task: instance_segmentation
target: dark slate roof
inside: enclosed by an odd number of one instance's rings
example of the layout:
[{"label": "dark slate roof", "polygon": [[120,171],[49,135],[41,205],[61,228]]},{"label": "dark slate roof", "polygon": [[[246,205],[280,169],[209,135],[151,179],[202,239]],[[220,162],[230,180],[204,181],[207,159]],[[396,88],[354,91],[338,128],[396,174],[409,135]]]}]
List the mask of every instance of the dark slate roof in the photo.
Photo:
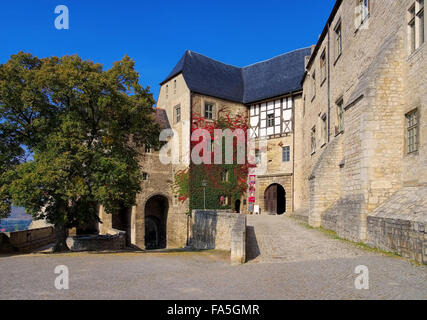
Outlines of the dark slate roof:
[{"label": "dark slate roof", "polygon": [[245,103],[250,103],[282,95],[290,92],[302,90],[301,81],[305,72],[304,65],[306,56],[310,55],[310,48],[304,48],[280,55],[271,59],[242,68],[231,66],[194,52],[188,50],[180,60],[166,79],[161,83],[163,84],[179,74],[182,73],[187,85],[191,91],[202,94],[237,102]]},{"label": "dark slate roof", "polygon": [[171,128],[170,125],[167,115],[166,110],[156,107],[155,110],[155,122],[159,124],[161,129],[167,129]]},{"label": "dark slate roof", "polygon": [[251,65],[242,69],[245,89],[244,92],[243,103],[248,103],[275,97],[292,92],[302,90],[301,81],[305,71],[305,57],[310,55],[312,49],[306,48],[287,53],[262,62]]},{"label": "dark slate roof", "polygon": [[212,59],[197,53],[187,50],[184,55],[167,78],[162,84],[179,74],[182,73],[187,85],[191,91],[228,100],[241,102],[243,94],[243,82],[241,69]]}]

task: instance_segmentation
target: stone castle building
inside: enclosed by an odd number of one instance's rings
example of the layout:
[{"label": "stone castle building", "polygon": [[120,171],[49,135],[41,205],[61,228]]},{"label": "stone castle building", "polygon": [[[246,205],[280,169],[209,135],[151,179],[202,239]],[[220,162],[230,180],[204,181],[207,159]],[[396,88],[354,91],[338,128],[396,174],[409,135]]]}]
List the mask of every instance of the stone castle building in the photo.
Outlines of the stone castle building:
[{"label": "stone castle building", "polygon": [[200,114],[208,119],[216,119],[222,114],[244,114],[249,120],[250,134],[257,144],[256,157],[260,167],[255,170],[255,204],[249,205],[248,194],[231,206],[240,212],[258,211],[262,214],[289,214],[304,220],[312,226],[334,230],[343,238],[364,242],[425,262],[427,251],[426,229],[427,217],[427,110],[425,23],[424,25],[424,0],[338,0],[315,46],[297,50],[242,68],[228,65],[188,50],[161,84],[155,117],[164,127],[174,129],[180,138],[180,164],[162,165],[157,151],[147,149],[142,161],[146,178],[135,207],[112,216],[101,214],[101,232],[107,232],[108,228],[117,228],[128,231],[128,242],[141,248],[182,247],[186,245],[189,229],[188,204],[179,202],[171,190],[175,172],[188,167],[190,162],[190,126],[193,114]]}]

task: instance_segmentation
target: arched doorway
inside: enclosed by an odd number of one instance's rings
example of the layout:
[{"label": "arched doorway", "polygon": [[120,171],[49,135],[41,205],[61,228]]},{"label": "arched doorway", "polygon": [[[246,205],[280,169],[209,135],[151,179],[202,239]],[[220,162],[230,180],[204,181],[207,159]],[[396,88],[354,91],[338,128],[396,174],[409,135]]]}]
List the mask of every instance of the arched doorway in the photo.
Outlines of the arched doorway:
[{"label": "arched doorway", "polygon": [[265,210],[268,214],[277,215],[281,215],[286,213],[286,192],[284,188],[279,184],[271,184],[266,190],[264,196],[264,200]]},{"label": "arched doorway", "polygon": [[240,213],[241,200],[239,199],[238,198],[235,202],[235,211],[236,213]]},{"label": "arched doorway", "polygon": [[165,196],[157,195],[152,197],[146,202],[145,209],[145,247],[147,250],[162,249],[166,248],[167,244],[166,237],[167,232],[167,228],[168,200]]}]

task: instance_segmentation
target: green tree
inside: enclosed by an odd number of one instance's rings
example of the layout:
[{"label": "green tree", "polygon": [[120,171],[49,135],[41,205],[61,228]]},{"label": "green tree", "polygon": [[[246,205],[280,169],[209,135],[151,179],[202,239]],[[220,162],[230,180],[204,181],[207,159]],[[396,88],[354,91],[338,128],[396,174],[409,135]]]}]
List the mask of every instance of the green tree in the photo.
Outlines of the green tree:
[{"label": "green tree", "polygon": [[35,219],[46,219],[55,226],[57,237],[55,251],[67,250],[65,239],[67,229],[80,226],[97,219],[97,205],[103,205],[108,213],[114,213],[122,206],[134,206],[136,194],[140,191],[141,173],[138,160],[138,150],[144,145],[158,146],[159,127],[154,121],[153,97],[148,88],[143,88],[139,83],[139,75],[134,68],[134,61],[127,56],[115,63],[111,69],[105,70],[102,65],[84,60],[77,56],[51,57],[41,59],[22,52],[12,56],[8,62],[0,66],[0,217],[6,217],[10,214],[11,204],[24,207]]}]

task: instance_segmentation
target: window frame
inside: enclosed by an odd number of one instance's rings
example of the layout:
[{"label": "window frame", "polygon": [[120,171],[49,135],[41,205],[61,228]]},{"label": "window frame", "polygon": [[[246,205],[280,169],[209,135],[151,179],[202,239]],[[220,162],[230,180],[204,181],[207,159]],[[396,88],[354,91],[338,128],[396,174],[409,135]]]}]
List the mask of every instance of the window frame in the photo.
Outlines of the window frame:
[{"label": "window frame", "polygon": [[369,0],[358,0],[358,4],[361,10],[360,13],[360,25],[362,25],[369,19],[370,15],[370,4],[371,4]]},{"label": "window frame", "polygon": [[262,155],[261,150],[257,149],[255,151],[255,163],[258,164],[256,165],[261,164],[262,160]]},{"label": "window frame", "polygon": [[[424,44],[425,40],[425,24],[424,5],[425,5],[424,0],[419,0],[415,1],[418,3],[418,10],[416,10],[416,19],[418,19],[419,28],[419,32],[418,47],[422,46]],[[422,20],[421,18],[420,16],[422,16]]]},{"label": "window frame", "polygon": [[282,147],[282,163],[287,163],[291,161],[290,150],[290,146],[284,146],[286,147]]},{"label": "window frame", "polygon": [[341,56],[343,52],[342,30],[342,24],[341,17],[336,24],[335,29],[334,27],[335,37],[335,63],[338,61]]},{"label": "window frame", "polygon": [[[275,127],[275,114],[273,113],[267,113],[267,128]],[[271,126],[271,122],[272,120],[272,124]]]},{"label": "window frame", "polygon": [[175,106],[174,110],[175,112],[174,111],[175,117],[175,123],[177,123],[181,122],[181,105],[179,104]]},{"label": "window frame", "polygon": [[320,61],[321,79],[321,86],[323,85],[327,78],[327,70],[326,53],[326,48],[325,48],[322,53],[320,57]]},{"label": "window frame", "polygon": [[[419,151],[420,139],[419,131],[420,127],[419,110],[416,108],[405,114],[405,122],[406,132],[405,136],[406,154],[408,155],[416,153]],[[411,139],[414,141],[410,143]]]},{"label": "window frame", "polygon": [[316,136],[316,126],[313,126],[311,130],[311,150],[312,154],[316,154],[315,153],[317,149],[316,143],[317,145]]},{"label": "window frame", "polygon": [[312,102],[315,99],[316,95],[317,84],[316,83],[316,70],[313,70],[312,75],[312,81],[311,79],[312,83]]},{"label": "window frame", "polygon": [[425,42],[425,20],[424,7],[425,3],[424,0],[415,0],[409,8],[407,12],[408,22],[407,21],[408,27],[408,48],[409,54],[411,54],[418,50]]},{"label": "window frame", "polygon": [[410,53],[412,53],[417,49],[416,42],[416,15],[416,3],[415,3],[409,8],[408,13],[408,27],[409,33],[410,49]]},{"label": "window frame", "polygon": [[327,117],[325,113],[321,118],[321,122],[322,126],[321,127],[322,143],[322,147],[326,145],[328,140],[328,134],[327,121]]},{"label": "window frame", "polygon": [[344,133],[345,128],[344,125],[344,112],[345,114],[344,106],[344,102],[342,98],[338,100],[337,100],[336,104],[337,112],[337,125],[338,130],[337,131],[337,135]]},{"label": "window frame", "polygon": [[229,182],[229,170],[225,169],[221,172],[221,181],[222,183]]},{"label": "window frame", "polygon": [[[214,108],[215,104],[211,102],[205,102],[204,105],[204,118],[207,120],[214,120]],[[208,107],[212,108],[210,109],[212,110],[208,110]],[[208,116],[209,115],[211,116]]]}]

